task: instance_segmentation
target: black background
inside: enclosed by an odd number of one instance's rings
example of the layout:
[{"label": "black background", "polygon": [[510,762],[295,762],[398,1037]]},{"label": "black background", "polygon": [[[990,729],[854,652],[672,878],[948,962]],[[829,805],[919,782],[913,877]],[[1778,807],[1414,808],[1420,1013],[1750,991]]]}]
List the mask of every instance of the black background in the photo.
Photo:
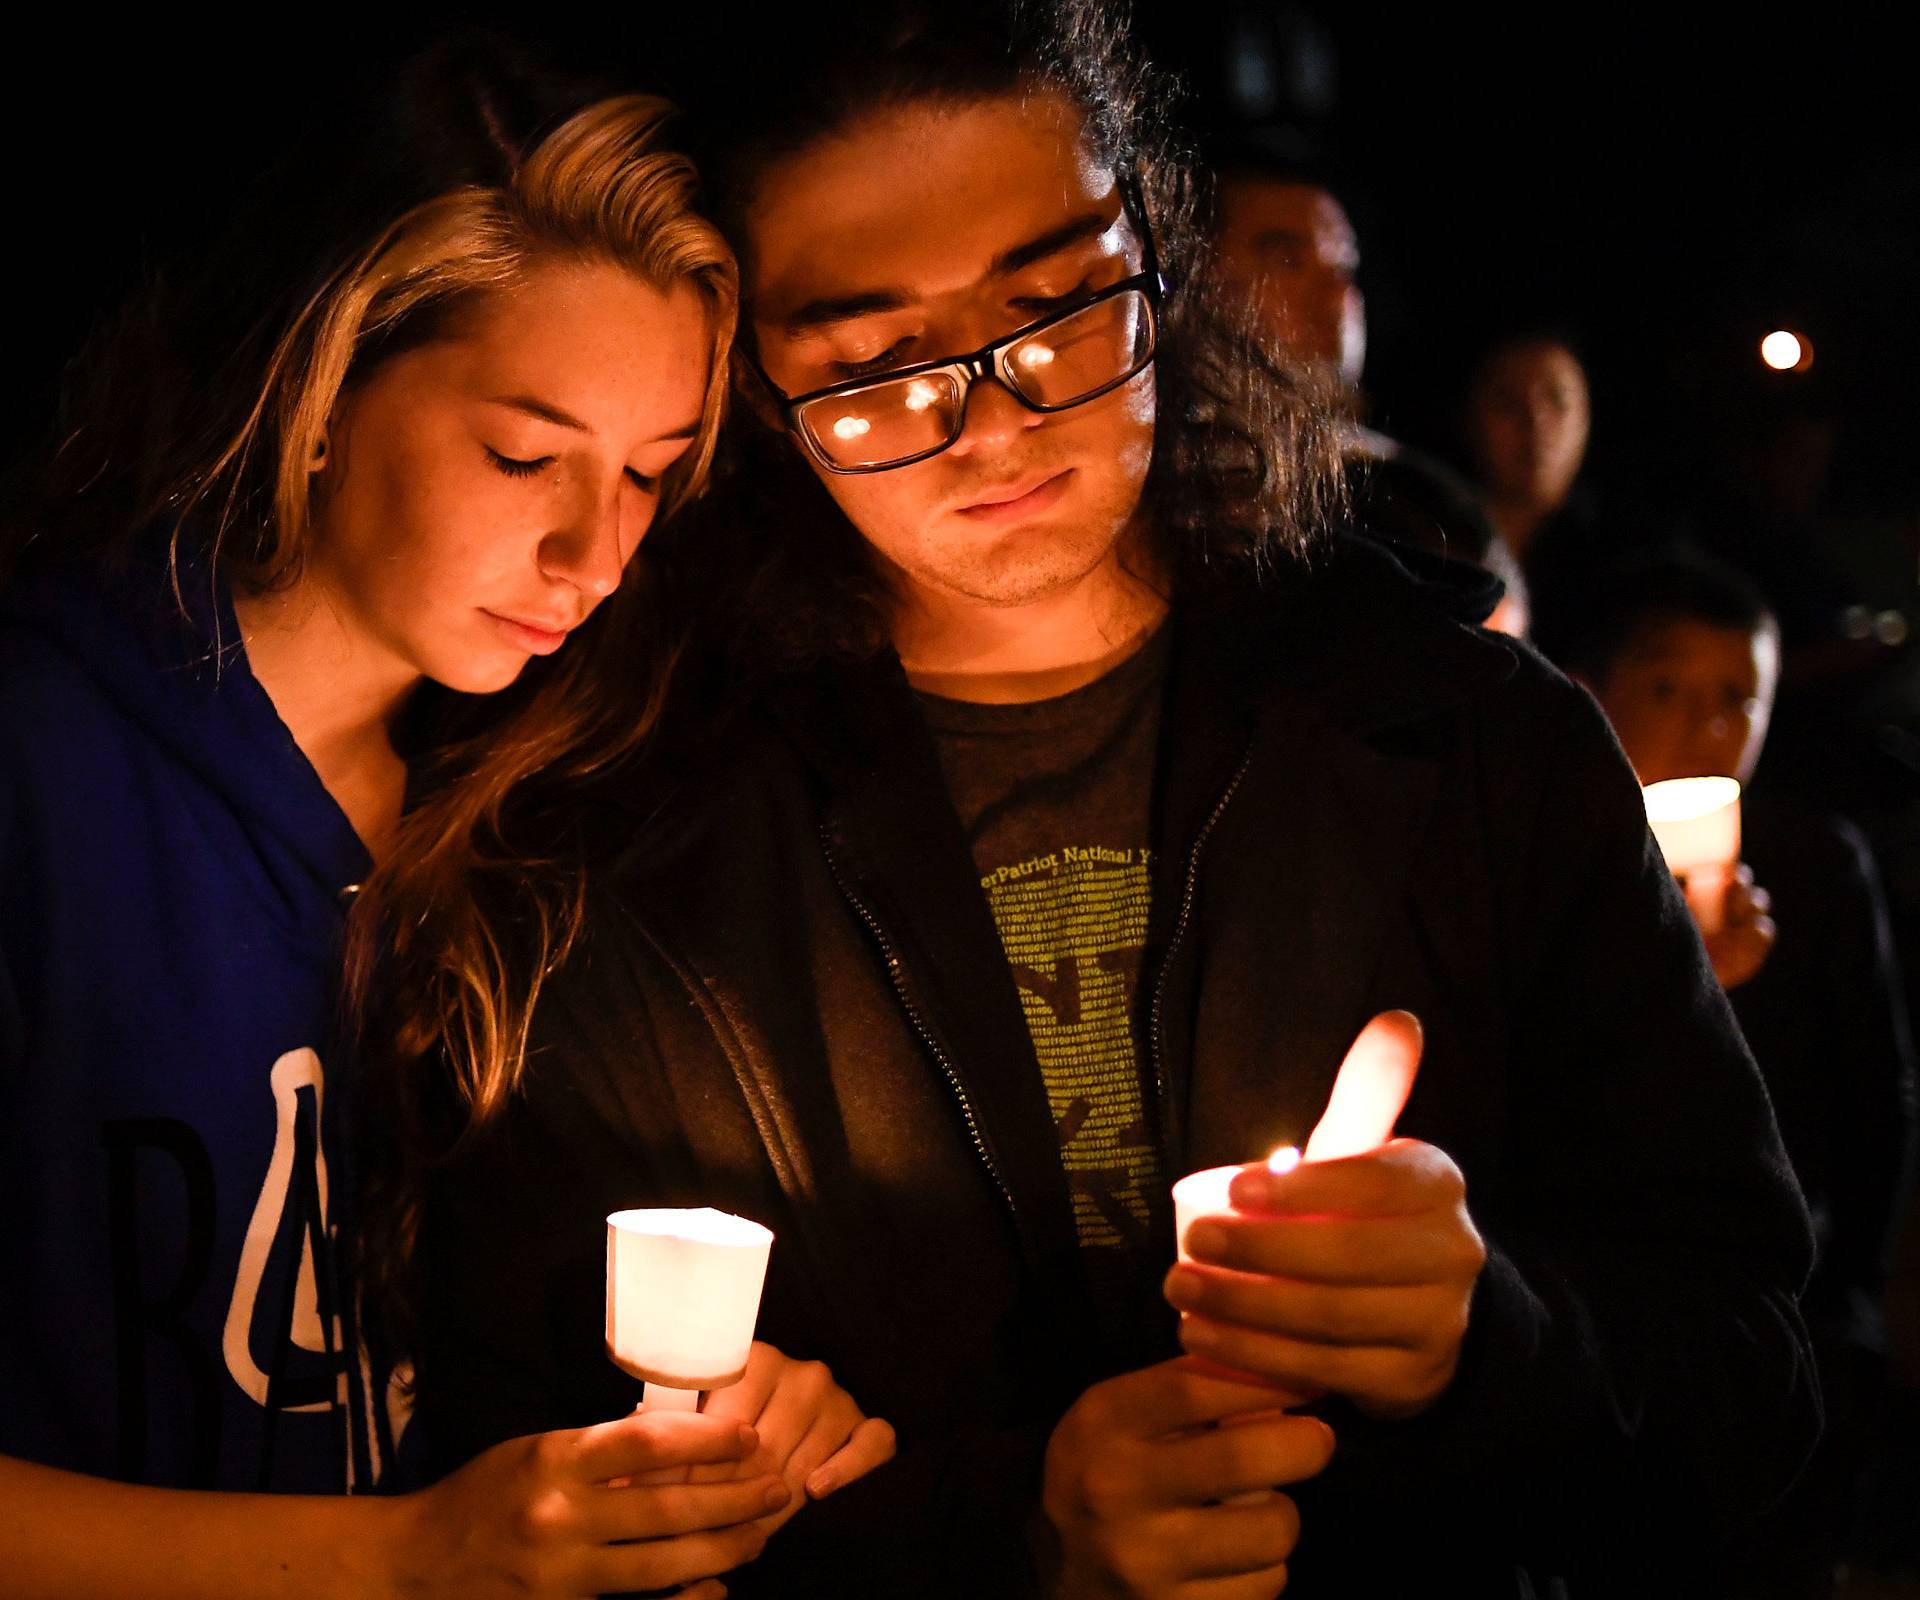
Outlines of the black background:
[{"label": "black background", "polygon": [[[1843,499],[1906,515],[1919,500],[1912,374],[1920,363],[1920,127],[1913,79],[1891,22],[1846,5],[1771,17],[1759,10],[1309,6],[1331,54],[1335,103],[1319,129],[1349,178],[1374,326],[1370,381],[1386,424],[1433,443],[1466,347],[1492,319],[1523,311],[1578,329],[1594,379],[1598,475],[1643,500],[1684,485],[1704,431],[1739,398],[1771,385],[1845,419],[1837,492]],[[685,55],[686,15],[659,9],[557,14],[396,7],[220,23],[156,19],[104,26],[97,11],[51,17],[38,45],[10,50],[0,111],[10,162],[12,325],[3,418],[11,457],[41,433],[61,363],[101,311],[129,291],[147,263],[185,248],[226,217],[290,132],[328,117],[350,79],[396,58],[436,29],[485,18],[545,36],[576,62],[645,59],[656,36],[662,60]],[[1217,108],[1229,15],[1220,3],[1146,1],[1142,20],[1165,54],[1183,54],[1203,108]],[[1810,334],[1817,354],[1812,372],[1783,378],[1763,372],[1756,344],[1775,325]],[[750,48],[750,10],[736,8],[728,33]],[[725,59],[711,57],[706,70],[724,94]]]}]

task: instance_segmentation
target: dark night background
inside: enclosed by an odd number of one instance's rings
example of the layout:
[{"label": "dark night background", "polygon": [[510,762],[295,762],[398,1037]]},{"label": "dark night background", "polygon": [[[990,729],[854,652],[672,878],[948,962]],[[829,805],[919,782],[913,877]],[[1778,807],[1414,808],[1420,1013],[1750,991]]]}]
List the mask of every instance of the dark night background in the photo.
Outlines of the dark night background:
[{"label": "dark night background", "polygon": [[[1837,423],[1831,526],[1869,530],[1834,560],[1864,575],[1862,599],[1919,618],[1920,484],[1915,376],[1920,364],[1920,127],[1913,72],[1889,14],[1856,7],[1734,8],[1296,6],[1215,0],[1141,0],[1142,22],[1164,56],[1184,57],[1203,113],[1226,116],[1228,66],[1263,37],[1272,48],[1266,115],[1308,125],[1336,163],[1361,237],[1372,330],[1368,383],[1378,421],[1410,441],[1445,449],[1447,402],[1475,337],[1515,315],[1544,318],[1579,334],[1593,383],[1592,479],[1616,507],[1683,507],[1734,458],[1747,419],[1792,407]],[[690,23],[680,12],[640,7],[574,13],[316,9],[245,23],[151,19],[113,25],[76,8],[47,20],[35,48],[12,50],[0,110],[10,160],[6,196],[18,290],[6,343],[5,458],[17,465],[41,438],[63,361],[94,321],[158,262],[224,224],[289,134],[325,121],[350,78],[393,60],[440,28],[484,18],[545,37],[572,64],[685,57]],[[1909,1226],[1903,1299],[1905,1408],[1920,1418],[1920,1229]],[[1811,337],[1816,361],[1806,374],[1771,374],[1759,362],[1758,340],[1776,326]],[[1880,1486],[1912,1543],[1920,1464]],[[751,48],[750,9],[709,5],[736,48]],[[725,61],[708,59],[706,77],[725,93]]]},{"label": "dark night background", "polygon": [[[1907,63],[1890,23],[1849,7],[1804,8],[1774,21],[1753,10],[1246,5],[1239,16],[1218,0],[1144,0],[1140,15],[1164,55],[1185,54],[1201,110],[1225,111],[1219,84],[1236,35],[1280,44],[1279,114],[1316,124],[1345,177],[1361,235],[1374,338],[1368,378],[1382,421],[1415,439],[1443,444],[1442,414],[1466,344],[1492,320],[1519,310],[1567,324],[1582,335],[1595,389],[1594,475],[1636,501],[1665,502],[1700,470],[1699,454],[1734,405],[1791,387],[1844,420],[1835,492],[1846,503],[1911,519],[1920,499],[1912,378],[1920,362],[1920,135]],[[186,245],[225,216],[289,131],[326,116],[345,79],[480,11],[398,9],[295,14],[298,35],[148,19],[103,30],[80,12],[53,21],[42,48],[15,53],[0,111],[13,152],[8,195],[22,295],[9,344],[6,435],[14,454],[43,423],[60,363],[97,314],[136,281],[143,263]],[[663,60],[686,54],[681,13],[637,7],[539,26],[574,61],[591,64],[604,48],[644,61],[656,36]],[[1781,379],[1761,370],[1756,343],[1776,325],[1810,334],[1817,350],[1813,371]],[[532,18],[496,8],[483,14],[525,29]]]}]

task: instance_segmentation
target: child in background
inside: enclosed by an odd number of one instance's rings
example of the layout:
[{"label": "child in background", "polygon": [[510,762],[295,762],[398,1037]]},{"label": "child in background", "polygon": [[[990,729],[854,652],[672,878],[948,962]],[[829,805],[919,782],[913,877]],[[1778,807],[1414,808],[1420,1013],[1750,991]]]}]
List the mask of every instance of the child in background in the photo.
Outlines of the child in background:
[{"label": "child in background", "polygon": [[[1744,1553],[1741,1594],[1799,1596],[1831,1593],[1874,1398],[1884,1382],[1886,1266],[1914,1124],[1914,1064],[1908,1022],[1874,862],[1863,838],[1848,822],[1801,809],[1769,793],[1743,795],[1744,866],[1729,892],[1726,930],[1705,942],[1769,1087],[1782,1133],[1814,1217],[1819,1255],[1802,1304],[1820,1362],[1828,1412],[1827,1436],[1799,1483],[1771,1521],[1765,1548]],[[1643,783],[1704,774],[1750,780],[1762,751],[1779,675],[1779,627],[1765,602],[1744,577],[1705,558],[1676,550],[1621,566],[1593,597],[1565,664],[1595,694]]]}]

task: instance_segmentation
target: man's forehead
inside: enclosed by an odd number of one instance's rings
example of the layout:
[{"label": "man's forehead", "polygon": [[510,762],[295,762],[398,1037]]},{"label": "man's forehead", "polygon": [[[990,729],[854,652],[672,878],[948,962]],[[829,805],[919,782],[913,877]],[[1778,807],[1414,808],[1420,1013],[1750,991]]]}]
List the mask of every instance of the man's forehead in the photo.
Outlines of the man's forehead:
[{"label": "man's forehead", "polygon": [[1038,94],[953,105],[921,104],[873,115],[771,168],[748,215],[748,291],[756,320],[775,323],[809,302],[898,289],[920,300],[966,291],[988,277],[1008,253],[1088,216],[1113,221],[1120,210],[1114,175],[1085,138],[1079,113],[1058,97]]}]

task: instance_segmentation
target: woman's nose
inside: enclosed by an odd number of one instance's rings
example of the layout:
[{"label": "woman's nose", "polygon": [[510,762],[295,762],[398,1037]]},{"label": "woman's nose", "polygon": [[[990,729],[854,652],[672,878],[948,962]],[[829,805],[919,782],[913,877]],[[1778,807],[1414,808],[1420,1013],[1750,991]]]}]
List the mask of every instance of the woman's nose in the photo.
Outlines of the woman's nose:
[{"label": "woman's nose", "polygon": [[564,527],[553,530],[540,543],[537,562],[543,575],[562,581],[597,600],[606,597],[618,587],[625,564],[626,546],[622,528],[623,509],[617,493],[610,497],[586,496]]}]

